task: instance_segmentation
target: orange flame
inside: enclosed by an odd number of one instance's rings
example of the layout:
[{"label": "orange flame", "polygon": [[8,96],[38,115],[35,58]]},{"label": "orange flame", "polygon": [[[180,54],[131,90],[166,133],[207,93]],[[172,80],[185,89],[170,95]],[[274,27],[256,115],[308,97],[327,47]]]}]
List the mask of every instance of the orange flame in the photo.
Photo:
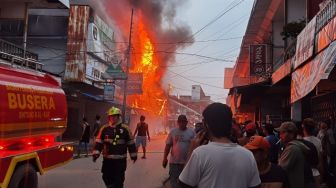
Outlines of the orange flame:
[{"label": "orange flame", "polygon": [[137,27],[133,30],[136,32],[132,38],[133,48],[132,61],[132,65],[130,69],[130,73],[143,73],[143,95],[130,95],[128,98],[128,104],[135,108],[139,108],[160,116],[164,115],[167,98],[164,90],[161,86],[161,79],[163,76],[163,71],[159,69],[160,63],[157,56],[154,52],[155,52],[155,47],[153,44],[153,39],[150,35],[143,22],[141,16],[138,16],[138,23],[134,25]]}]

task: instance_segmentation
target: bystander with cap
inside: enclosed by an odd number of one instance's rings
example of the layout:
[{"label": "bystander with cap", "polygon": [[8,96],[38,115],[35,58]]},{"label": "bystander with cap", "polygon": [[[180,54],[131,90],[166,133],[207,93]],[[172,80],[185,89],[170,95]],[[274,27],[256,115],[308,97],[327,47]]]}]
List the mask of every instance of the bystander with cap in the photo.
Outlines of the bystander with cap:
[{"label": "bystander with cap", "polygon": [[256,130],[257,128],[255,123],[251,122],[247,124],[245,128],[245,136],[242,137],[238,139],[238,141],[239,145],[244,146],[245,144],[249,142],[250,138],[256,134]]},{"label": "bystander with cap", "polygon": [[297,140],[298,129],[293,122],[283,122],[280,127],[275,130],[280,131],[280,138],[285,147],[279,158],[279,165],[286,171],[288,179],[289,184],[288,188],[306,188],[314,185],[314,183],[311,169],[307,167],[305,157],[306,154],[309,154],[310,148],[305,145],[302,141]]},{"label": "bystander with cap", "polygon": [[244,147],[251,151],[252,152],[257,163],[259,174],[261,181],[261,187],[278,188],[284,188],[286,183],[286,175],[284,170],[279,166],[275,164],[272,164],[269,160],[269,155],[268,155],[270,147],[271,147],[268,141],[266,140],[261,136],[252,136],[249,141]]}]

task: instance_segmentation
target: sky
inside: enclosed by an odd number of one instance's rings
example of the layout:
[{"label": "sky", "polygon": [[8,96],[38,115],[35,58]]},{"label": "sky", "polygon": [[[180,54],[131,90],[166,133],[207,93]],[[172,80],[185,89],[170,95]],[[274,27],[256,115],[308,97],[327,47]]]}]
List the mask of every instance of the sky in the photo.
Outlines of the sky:
[{"label": "sky", "polygon": [[[233,67],[239,52],[242,39],[244,35],[254,0],[189,0],[177,9],[177,22],[187,24],[191,27],[195,42],[191,46],[176,51],[194,55],[188,55],[178,54],[176,57],[176,62],[169,67],[164,80],[165,85],[170,84],[173,88],[169,94],[182,95],[191,95],[191,91],[192,85],[201,85],[206,95],[210,95],[213,101],[225,103],[228,90],[223,89],[224,85],[224,67]],[[199,56],[206,56],[206,58]]]}]

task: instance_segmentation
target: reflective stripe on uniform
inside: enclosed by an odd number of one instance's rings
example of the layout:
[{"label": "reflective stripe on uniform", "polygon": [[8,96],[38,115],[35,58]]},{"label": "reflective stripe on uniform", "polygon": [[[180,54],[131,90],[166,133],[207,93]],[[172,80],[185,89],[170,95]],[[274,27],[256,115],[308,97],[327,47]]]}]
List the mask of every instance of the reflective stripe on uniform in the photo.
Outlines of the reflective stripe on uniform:
[{"label": "reflective stripe on uniform", "polygon": [[112,139],[104,139],[105,144],[106,143],[111,143],[112,145],[115,141],[116,144],[124,144],[127,142],[123,139],[114,140]]},{"label": "reflective stripe on uniform", "polygon": [[101,139],[96,139],[95,142],[98,143],[103,143]]},{"label": "reflective stripe on uniform", "polygon": [[133,157],[137,157],[137,153],[130,153],[130,156]]},{"label": "reflective stripe on uniform", "polygon": [[127,155],[125,154],[123,155],[104,155],[104,158],[113,159],[122,159],[127,158]]},{"label": "reflective stripe on uniform", "polygon": [[93,154],[99,154],[101,153],[97,150],[95,150],[94,149]]},{"label": "reflective stripe on uniform", "polygon": [[129,145],[135,144],[134,140],[131,140],[126,143]]}]

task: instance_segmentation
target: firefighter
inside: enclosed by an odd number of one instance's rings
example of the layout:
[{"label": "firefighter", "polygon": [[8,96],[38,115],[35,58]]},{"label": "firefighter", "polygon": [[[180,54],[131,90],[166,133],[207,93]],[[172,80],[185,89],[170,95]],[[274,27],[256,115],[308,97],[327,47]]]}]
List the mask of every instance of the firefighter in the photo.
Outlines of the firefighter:
[{"label": "firefighter", "polygon": [[95,141],[95,145],[93,153],[93,161],[95,162],[99,156],[102,151],[103,157],[103,162],[101,171],[103,180],[107,188],[123,188],[124,181],[125,177],[125,172],[127,164],[126,160],[127,158],[127,148],[131,158],[134,162],[137,160],[137,154],[134,140],[132,134],[127,125],[122,124],[121,115],[121,110],[115,107],[111,107],[107,112],[108,118],[108,124],[101,127],[99,132]]}]

